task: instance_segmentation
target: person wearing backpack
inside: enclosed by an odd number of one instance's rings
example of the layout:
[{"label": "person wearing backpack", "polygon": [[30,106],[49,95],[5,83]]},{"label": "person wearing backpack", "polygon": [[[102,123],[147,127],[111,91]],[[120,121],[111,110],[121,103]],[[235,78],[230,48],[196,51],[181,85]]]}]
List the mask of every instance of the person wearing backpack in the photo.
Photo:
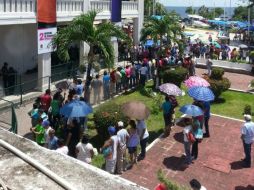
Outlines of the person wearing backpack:
[{"label": "person wearing backpack", "polygon": [[115,173],[117,157],[117,150],[119,142],[117,135],[116,136],[116,131],[115,127],[111,126],[109,127],[108,128],[108,132],[110,136],[110,137],[105,143],[102,148],[102,152],[106,161],[106,163],[105,170],[110,173],[113,174]]},{"label": "person wearing backpack", "polygon": [[185,115],[184,120],[184,126],[185,126],[183,130],[184,140],[184,148],[186,157],[185,160],[185,164],[189,165],[189,163],[190,165],[192,161],[191,152],[191,147],[193,142],[194,144],[195,140],[192,129],[192,117],[187,115]]}]

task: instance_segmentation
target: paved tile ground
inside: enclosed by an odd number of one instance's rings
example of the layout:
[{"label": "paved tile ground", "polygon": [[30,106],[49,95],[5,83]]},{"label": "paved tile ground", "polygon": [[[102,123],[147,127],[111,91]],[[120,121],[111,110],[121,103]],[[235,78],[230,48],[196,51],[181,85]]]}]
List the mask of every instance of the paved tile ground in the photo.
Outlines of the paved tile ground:
[{"label": "paved tile ground", "polygon": [[[251,80],[254,79],[254,76],[249,75],[241,74],[226,72],[225,71],[224,77],[226,77],[230,80],[231,84],[231,88],[234,89],[236,89],[246,91],[250,90],[250,88],[248,88],[248,84],[249,85]],[[204,69],[198,69],[200,68],[196,69],[196,72],[198,76],[202,76],[203,73],[206,73],[206,70]]]},{"label": "paved tile ground", "polygon": [[184,167],[184,155],[182,127],[175,126],[170,137],[164,139],[160,139],[147,153],[146,159],[140,162],[130,170],[125,173],[121,176],[150,189],[153,189],[159,182],[157,179],[156,172],[160,169],[162,169],[168,178],[174,180],[180,184],[189,185],[189,181],[194,178],[198,179],[208,190],[254,190],[254,166],[250,169],[242,168],[240,159],[244,157],[242,143],[240,136],[240,130],[242,122],[232,120],[213,116],[210,121],[211,131],[211,138],[205,138],[199,145],[199,156],[197,160],[187,168]]}]

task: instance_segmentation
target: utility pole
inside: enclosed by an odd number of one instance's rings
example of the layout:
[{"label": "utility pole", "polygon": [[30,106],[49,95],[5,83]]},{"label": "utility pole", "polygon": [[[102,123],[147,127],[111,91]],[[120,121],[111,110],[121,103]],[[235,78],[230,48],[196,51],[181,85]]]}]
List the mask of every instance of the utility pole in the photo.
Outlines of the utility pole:
[{"label": "utility pole", "polygon": [[153,15],[157,14],[156,13],[156,0],[153,0]]}]

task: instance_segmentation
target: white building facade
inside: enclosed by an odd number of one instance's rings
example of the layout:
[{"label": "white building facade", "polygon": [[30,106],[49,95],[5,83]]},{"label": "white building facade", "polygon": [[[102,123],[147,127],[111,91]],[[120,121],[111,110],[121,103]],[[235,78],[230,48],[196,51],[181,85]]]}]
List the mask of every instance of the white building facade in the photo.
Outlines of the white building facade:
[{"label": "white building facade", "polygon": [[[37,50],[37,21],[36,17],[37,7],[37,0],[0,0],[0,68],[4,62],[6,62],[21,74],[25,73],[26,71],[35,67],[38,65],[38,78],[52,75],[51,74],[51,58],[50,54],[46,54],[38,55]],[[106,19],[110,19],[111,15],[110,9],[111,5],[111,0],[57,0],[57,25],[65,25],[75,17],[90,10],[95,10],[99,12],[96,18],[99,22]],[[143,25],[144,11],[144,0],[134,0],[132,1],[122,1],[122,20],[127,19],[133,20],[134,32],[134,42],[136,45],[139,41],[141,29]]]}]

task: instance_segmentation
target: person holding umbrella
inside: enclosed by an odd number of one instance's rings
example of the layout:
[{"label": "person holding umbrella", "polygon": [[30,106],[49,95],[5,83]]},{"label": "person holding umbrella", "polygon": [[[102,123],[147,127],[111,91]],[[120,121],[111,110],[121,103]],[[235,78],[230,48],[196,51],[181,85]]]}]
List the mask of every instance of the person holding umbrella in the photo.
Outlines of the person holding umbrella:
[{"label": "person holding umbrella", "polygon": [[172,118],[172,104],[171,104],[169,96],[165,96],[165,103],[164,101],[161,107],[162,111],[163,111],[163,115],[165,126],[164,133],[164,137],[166,137],[170,135]]}]

